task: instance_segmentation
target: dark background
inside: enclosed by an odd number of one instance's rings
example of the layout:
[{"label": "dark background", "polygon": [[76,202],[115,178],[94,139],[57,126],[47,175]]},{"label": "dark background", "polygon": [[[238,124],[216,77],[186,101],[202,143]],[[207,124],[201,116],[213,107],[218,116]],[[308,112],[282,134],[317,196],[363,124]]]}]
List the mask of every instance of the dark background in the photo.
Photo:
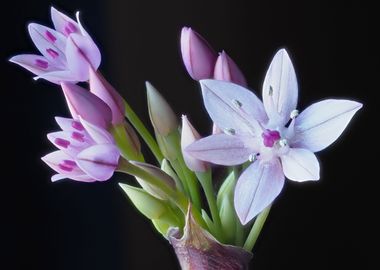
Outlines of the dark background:
[{"label": "dark background", "polygon": [[251,88],[259,90],[267,67],[275,51],[282,47],[287,47],[296,68],[300,89],[300,110],[315,101],[329,97],[351,98],[364,103],[364,108],[357,114],[347,130],[337,143],[317,155],[322,163],[321,182],[297,184],[289,181],[277,200],[258,243],[255,247],[252,269],[376,269],[378,245],[374,219],[378,216],[376,183],[378,179],[376,157],[379,141],[376,131],[379,122],[377,97],[379,90],[375,68],[378,63],[378,50],[372,49],[373,37],[380,32],[371,29],[376,21],[370,15],[371,8],[363,1],[203,1],[199,0],[175,1],[59,1],[35,0],[31,1],[8,1],[2,5],[1,73],[2,156],[1,163],[1,221],[2,269],[178,269],[176,259],[168,243],[152,230],[150,222],[137,213],[117,186],[117,174],[110,182],[89,184],[64,181],[54,184],[50,182],[51,170],[38,159],[53,149],[46,139],[46,133],[57,129],[53,116],[68,116],[61,92],[56,86],[43,81],[33,82],[31,74],[7,62],[8,57],[19,53],[36,51],[27,34],[26,25],[30,20],[50,25],[49,9],[51,4],[71,15],[77,10],[81,11],[84,24],[102,50],[101,70],[143,118],[147,122],[144,81],[149,80],[164,94],[177,112],[188,114],[196,127],[207,135],[210,123],[201,104],[198,86],[187,75],[181,61],[179,49],[179,34],[182,26],[191,26],[205,36],[216,50],[225,49],[243,70]]}]

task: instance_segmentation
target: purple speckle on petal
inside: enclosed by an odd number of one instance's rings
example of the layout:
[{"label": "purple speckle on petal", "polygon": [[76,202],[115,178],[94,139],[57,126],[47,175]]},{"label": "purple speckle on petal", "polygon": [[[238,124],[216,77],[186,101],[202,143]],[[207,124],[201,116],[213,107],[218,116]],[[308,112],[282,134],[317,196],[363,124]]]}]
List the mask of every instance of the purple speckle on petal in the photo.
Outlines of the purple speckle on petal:
[{"label": "purple speckle on petal", "polygon": [[266,147],[273,147],[274,143],[280,139],[281,137],[279,132],[275,130],[274,131],[272,130],[266,129],[262,134],[263,142]]},{"label": "purple speckle on petal", "polygon": [[75,167],[76,166],[76,162],[72,160],[63,160],[61,164],[72,167]]},{"label": "purple speckle on petal", "polygon": [[77,31],[77,30],[76,26],[72,23],[71,22],[67,22],[66,26],[64,28],[65,33],[68,35]]},{"label": "purple speckle on petal", "polygon": [[54,141],[55,144],[59,146],[64,148],[68,148],[69,144],[70,146],[70,141],[60,138],[56,138]]},{"label": "purple speckle on petal", "polygon": [[72,132],[72,136],[71,137],[76,140],[80,142],[84,142],[85,141],[84,139],[85,135],[78,132]]},{"label": "purple speckle on petal", "polygon": [[62,170],[69,172],[71,172],[73,169],[73,167],[63,164],[65,163],[62,163],[58,164],[58,167]]},{"label": "purple speckle on petal", "polygon": [[58,57],[59,55],[59,53],[53,49],[52,48],[48,48],[47,50],[46,48],[46,52],[54,59]]},{"label": "purple speckle on petal", "polygon": [[72,127],[77,130],[82,131],[84,130],[84,128],[82,124],[76,121],[73,121],[72,123]]},{"label": "purple speckle on petal", "polygon": [[47,39],[52,43],[54,43],[57,39],[50,31],[46,31],[45,34]]},{"label": "purple speckle on petal", "polygon": [[48,67],[48,62],[44,60],[38,59],[36,59],[35,62],[36,66],[40,67],[38,68],[47,69]]}]

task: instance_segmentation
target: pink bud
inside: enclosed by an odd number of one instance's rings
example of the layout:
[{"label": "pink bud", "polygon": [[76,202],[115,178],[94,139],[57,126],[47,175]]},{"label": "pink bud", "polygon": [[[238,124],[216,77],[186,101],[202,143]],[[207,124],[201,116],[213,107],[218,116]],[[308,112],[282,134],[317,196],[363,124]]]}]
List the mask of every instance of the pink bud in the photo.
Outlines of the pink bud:
[{"label": "pink bud", "polygon": [[110,108],[112,112],[112,123],[115,125],[120,124],[124,122],[124,115],[125,107],[123,98],[120,95],[108,81],[106,81],[104,77],[98,72],[90,68],[90,78],[89,76],[90,91],[105,102]]},{"label": "pink bud", "polygon": [[183,61],[188,72],[191,77],[195,80],[199,80],[203,79],[212,78],[213,74],[214,67],[216,59],[216,53],[207,42],[206,40],[201,37],[198,33],[187,27],[183,27],[181,34],[181,49]]},{"label": "pink bud", "polygon": [[73,118],[77,120],[79,119],[79,116],[85,120],[97,126],[102,128],[107,129],[111,123],[112,115],[111,110],[108,105],[94,94],[79,86],[71,83],[63,82],[62,81],[61,85],[69,108]]},{"label": "pink bud", "polygon": [[195,172],[205,172],[209,169],[209,165],[205,162],[197,159],[193,157],[188,154],[184,150],[187,146],[200,139],[201,137],[199,134],[191,124],[188,119],[187,116],[183,115],[182,118],[182,126],[181,143],[181,147],[184,159],[186,164],[189,169]]},{"label": "pink bud", "polygon": [[216,62],[214,72],[214,79],[232,82],[238,84],[242,86],[247,86],[246,80],[243,74],[234,61],[223,51],[219,54],[219,55]]}]

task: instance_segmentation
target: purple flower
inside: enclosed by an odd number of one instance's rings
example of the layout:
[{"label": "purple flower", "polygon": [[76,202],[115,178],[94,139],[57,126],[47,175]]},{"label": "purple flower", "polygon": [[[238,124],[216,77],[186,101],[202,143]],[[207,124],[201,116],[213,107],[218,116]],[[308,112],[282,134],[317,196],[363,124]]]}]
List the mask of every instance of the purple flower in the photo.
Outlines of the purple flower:
[{"label": "purple flower", "polygon": [[55,30],[39,24],[33,23],[29,24],[28,28],[30,36],[35,45],[42,55],[28,54],[16,55],[9,60],[17,64],[37,75],[34,79],[42,78],[57,84],[64,81],[76,82],[81,81],[87,81],[89,77],[89,68],[91,67],[96,70],[99,66],[101,61],[101,55],[98,48],[92,39],[82,26],[79,20],[79,12],[76,13],[77,22],[52,7],[51,10],[51,16]]},{"label": "purple flower", "polygon": [[324,149],[335,141],[342,133],[355,113],[362,107],[360,103],[348,100],[328,99],[313,104],[298,115],[296,108],[298,95],[298,88],[294,68],[286,51],[282,48],[275,56],[267,72],[263,86],[263,103],[250,91],[236,84],[213,80],[201,80],[201,85],[205,106],[214,123],[223,130],[223,134],[211,135],[192,144],[186,150],[189,154],[198,159],[222,165],[236,165],[251,161],[252,163],[239,177],[235,190],[234,203],[237,213],[242,224],[246,224],[251,220],[274,200],[282,189],[285,177],[291,180],[300,182],[319,179],[319,163],[314,153]]},{"label": "purple flower", "polygon": [[79,117],[79,120],[67,118],[56,117],[56,121],[63,131],[54,132],[47,135],[48,138],[59,150],[42,157],[44,162],[58,173],[52,176],[52,182],[66,178],[78,181],[86,182],[101,181],[107,180],[111,177],[118,166],[118,162],[120,155],[118,148],[116,146],[112,135],[102,128],[92,124]]}]

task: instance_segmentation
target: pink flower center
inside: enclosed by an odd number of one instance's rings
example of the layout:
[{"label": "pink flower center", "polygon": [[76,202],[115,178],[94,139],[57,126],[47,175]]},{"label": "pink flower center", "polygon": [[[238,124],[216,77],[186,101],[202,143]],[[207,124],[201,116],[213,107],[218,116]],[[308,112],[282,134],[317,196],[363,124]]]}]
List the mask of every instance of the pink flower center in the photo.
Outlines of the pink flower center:
[{"label": "pink flower center", "polygon": [[266,147],[273,147],[274,143],[280,139],[281,139],[280,133],[278,131],[274,130],[272,130],[266,129],[262,134],[263,142]]}]

